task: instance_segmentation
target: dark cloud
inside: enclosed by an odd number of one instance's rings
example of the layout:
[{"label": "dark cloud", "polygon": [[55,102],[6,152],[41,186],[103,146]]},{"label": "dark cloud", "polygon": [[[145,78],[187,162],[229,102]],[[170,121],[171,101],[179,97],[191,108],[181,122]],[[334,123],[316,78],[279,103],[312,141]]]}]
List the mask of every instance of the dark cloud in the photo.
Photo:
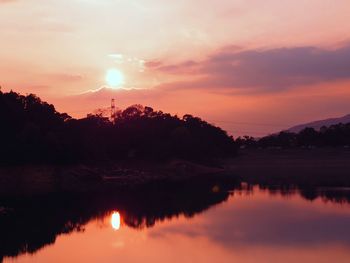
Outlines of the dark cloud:
[{"label": "dark cloud", "polygon": [[330,50],[313,47],[280,48],[276,49],[260,50],[249,50],[243,51],[236,48],[224,48],[211,55],[207,59],[200,61],[187,61],[182,63],[170,65],[161,64],[157,67],[152,68],[167,74],[190,75],[197,78],[189,83],[170,83],[165,86],[175,87],[181,85],[180,87],[225,88],[247,89],[248,88],[263,92],[268,91],[277,91],[301,85],[314,84],[323,82],[350,79],[350,44],[341,48]]}]

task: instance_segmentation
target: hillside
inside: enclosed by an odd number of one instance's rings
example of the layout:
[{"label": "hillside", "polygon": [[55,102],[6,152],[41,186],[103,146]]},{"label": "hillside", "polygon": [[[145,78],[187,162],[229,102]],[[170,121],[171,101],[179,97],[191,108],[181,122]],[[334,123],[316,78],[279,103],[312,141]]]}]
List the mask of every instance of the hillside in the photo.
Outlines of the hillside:
[{"label": "hillside", "polygon": [[311,122],[303,124],[297,125],[287,130],[288,132],[297,133],[301,131],[306,128],[314,128],[315,130],[319,130],[320,128],[324,126],[328,127],[332,125],[335,125],[340,123],[345,124],[350,123],[350,114],[337,118],[332,118],[321,120]]}]

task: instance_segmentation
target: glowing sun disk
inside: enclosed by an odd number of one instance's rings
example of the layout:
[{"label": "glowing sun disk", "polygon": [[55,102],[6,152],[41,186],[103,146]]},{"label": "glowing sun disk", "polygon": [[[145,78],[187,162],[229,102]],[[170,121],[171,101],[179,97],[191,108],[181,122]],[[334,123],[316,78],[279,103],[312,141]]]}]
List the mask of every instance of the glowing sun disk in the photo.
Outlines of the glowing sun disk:
[{"label": "glowing sun disk", "polygon": [[116,69],[109,69],[106,74],[106,75],[105,79],[107,83],[110,87],[121,87],[125,82],[123,73],[120,70]]},{"label": "glowing sun disk", "polygon": [[119,230],[120,228],[121,220],[120,213],[118,212],[113,212],[111,219],[111,224],[113,229],[115,230]]}]

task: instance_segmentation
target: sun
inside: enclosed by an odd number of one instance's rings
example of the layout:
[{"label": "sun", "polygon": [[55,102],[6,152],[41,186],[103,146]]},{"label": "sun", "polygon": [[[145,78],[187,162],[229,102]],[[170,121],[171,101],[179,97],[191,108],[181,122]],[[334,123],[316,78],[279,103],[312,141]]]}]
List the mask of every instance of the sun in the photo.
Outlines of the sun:
[{"label": "sun", "polygon": [[120,70],[116,69],[109,69],[106,74],[105,80],[108,85],[109,86],[113,88],[118,88],[124,85],[125,82],[123,73]]},{"label": "sun", "polygon": [[118,230],[120,229],[121,221],[121,217],[119,212],[113,212],[111,219],[111,223],[112,227],[114,230]]}]

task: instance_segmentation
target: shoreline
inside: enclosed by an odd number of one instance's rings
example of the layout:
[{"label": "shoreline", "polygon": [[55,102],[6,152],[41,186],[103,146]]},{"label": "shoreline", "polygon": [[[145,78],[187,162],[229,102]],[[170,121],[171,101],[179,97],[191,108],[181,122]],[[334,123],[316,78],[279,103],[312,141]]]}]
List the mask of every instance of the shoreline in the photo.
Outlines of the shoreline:
[{"label": "shoreline", "polygon": [[204,179],[219,177],[227,177],[227,172],[222,168],[215,166],[206,166],[201,164],[180,160],[175,160],[165,163],[143,162],[121,162],[89,165],[81,164],[65,166],[49,165],[29,165],[0,167],[0,197],[21,197],[43,195],[59,193],[88,193],[110,191],[119,191],[146,186],[149,184],[169,184],[190,181],[200,181]]},{"label": "shoreline", "polygon": [[294,149],[248,149],[243,151],[235,158],[226,163],[226,169],[238,175],[240,179],[252,183],[283,185],[295,185],[313,187],[350,187],[350,150],[341,148],[314,148],[310,149],[296,148]]},{"label": "shoreline", "polygon": [[238,156],[230,159],[221,160],[215,164],[206,165],[182,160],[175,160],[162,163],[141,161],[115,162],[110,162],[101,164],[60,166],[54,165],[33,165],[0,167],[0,197],[23,197],[37,195],[45,195],[55,193],[82,193],[125,190],[153,184],[171,184],[175,182],[200,181],[206,178],[227,178],[241,182],[246,182],[252,184],[321,187],[350,187],[350,150],[334,148],[314,149],[251,149],[241,150]]}]

